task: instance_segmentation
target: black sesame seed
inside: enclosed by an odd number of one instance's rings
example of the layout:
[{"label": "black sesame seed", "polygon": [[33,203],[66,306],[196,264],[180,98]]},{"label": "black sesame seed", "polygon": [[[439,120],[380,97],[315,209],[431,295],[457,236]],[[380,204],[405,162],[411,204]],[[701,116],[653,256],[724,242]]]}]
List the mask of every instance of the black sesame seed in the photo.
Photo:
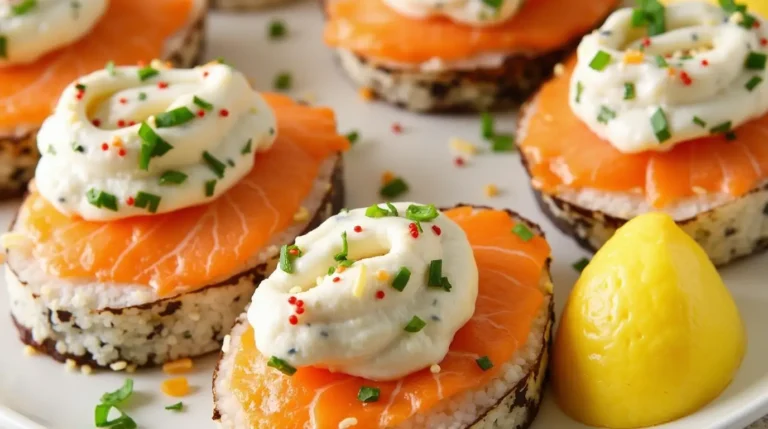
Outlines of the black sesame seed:
[{"label": "black sesame seed", "polygon": [[321,336],[326,338],[329,337],[329,333],[325,331],[321,331],[320,334]]},{"label": "black sesame seed", "polygon": [[294,348],[292,348],[288,350],[288,354],[291,354],[292,355],[296,353],[296,349]]},{"label": "black sesame seed", "polygon": [[432,315],[431,318],[434,321],[440,321],[441,319],[436,315]]}]

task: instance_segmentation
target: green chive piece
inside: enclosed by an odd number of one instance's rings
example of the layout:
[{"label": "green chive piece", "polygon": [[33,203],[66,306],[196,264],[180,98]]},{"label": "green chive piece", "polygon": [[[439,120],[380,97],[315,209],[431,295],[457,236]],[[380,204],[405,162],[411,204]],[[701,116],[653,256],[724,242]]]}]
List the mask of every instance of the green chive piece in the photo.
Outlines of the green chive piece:
[{"label": "green chive piece", "polygon": [[292,75],[287,72],[281,72],[275,77],[273,85],[276,90],[285,91],[291,89],[293,81]]},{"label": "green chive piece", "polygon": [[75,88],[79,91],[81,91],[81,92],[86,90],[86,85],[79,83],[77,84],[75,84]]},{"label": "green chive piece", "polygon": [[406,267],[401,267],[396,274],[393,279],[391,285],[393,288],[401,292],[405,289],[410,278],[411,274],[410,270]]},{"label": "green chive piece", "polygon": [[212,110],[214,106],[210,103],[196,96],[193,96],[193,103],[199,107],[205,110]]},{"label": "green chive piece", "polygon": [[589,67],[595,70],[599,71],[603,71],[607,67],[611,60],[611,55],[605,51],[599,50],[589,64]]},{"label": "green chive piece", "polygon": [[359,139],[359,132],[355,130],[346,134],[346,137],[350,144],[355,144]]},{"label": "green chive piece", "polygon": [[503,4],[504,0],[482,0],[483,3],[488,6],[498,10],[501,6]]},{"label": "green chive piece", "polygon": [[491,360],[490,360],[488,356],[484,356],[475,360],[478,366],[481,370],[486,371],[492,368],[493,368],[493,364]]},{"label": "green chive piece", "polygon": [[134,205],[138,208],[146,208],[151,213],[156,213],[160,202],[161,201],[161,197],[157,195],[140,191],[136,195]]},{"label": "green chive piece", "polygon": [[439,213],[435,206],[431,204],[427,205],[418,205],[412,204],[407,207],[405,214],[405,217],[410,220],[417,221],[423,221],[425,222],[433,220],[439,216]]},{"label": "green chive piece", "polygon": [[446,292],[450,292],[452,288],[452,286],[447,277],[442,277],[441,280],[441,286]]},{"label": "green chive piece", "polygon": [[7,58],[7,38],[4,36],[0,35],[0,58]]},{"label": "green chive piece", "polygon": [[380,190],[380,195],[387,198],[392,199],[408,191],[409,188],[406,182],[401,178],[397,177],[392,180],[383,186]]},{"label": "green chive piece", "polygon": [[85,148],[81,145],[76,142],[74,142],[71,144],[73,151],[81,153],[83,153],[85,152]]},{"label": "green chive piece", "polygon": [[90,188],[86,194],[88,202],[98,208],[105,208],[114,211],[118,211],[118,207],[117,200],[116,196],[103,191],[100,191],[94,188]]},{"label": "green chive piece", "polygon": [[127,399],[132,395],[133,391],[134,382],[131,378],[127,378],[124,382],[122,387],[112,392],[109,392],[102,395],[101,400],[102,404],[116,405],[121,403]]},{"label": "green chive piece", "polygon": [[647,27],[648,36],[653,36],[663,34],[666,30],[665,9],[663,5],[656,0],[638,0],[638,7],[633,9],[632,20],[632,27]]},{"label": "green chive piece", "polygon": [[576,103],[580,103],[581,98],[584,88],[583,84],[581,81],[577,81],[576,86],[576,94],[575,101]]},{"label": "green chive piece", "polygon": [[359,390],[357,397],[359,401],[366,403],[377,402],[379,399],[380,393],[380,389],[374,387],[362,386]]},{"label": "green chive piece", "polygon": [[156,124],[156,128],[167,128],[181,125],[194,119],[195,115],[189,108],[182,106],[169,111],[160,113],[155,116]]},{"label": "green chive piece", "polygon": [[178,403],[171,405],[165,407],[166,410],[179,411],[181,411],[183,408],[183,402],[178,402]]},{"label": "green chive piece", "polygon": [[347,234],[345,230],[341,235],[342,241],[342,250],[333,257],[337,261],[342,261],[347,259],[348,255],[348,247]]},{"label": "green chive piece", "polygon": [[274,368],[287,375],[290,376],[294,375],[296,373],[297,369],[289,364],[285,361],[275,356],[271,356],[267,363],[267,366]]},{"label": "green chive piece", "polygon": [[205,182],[205,195],[206,197],[210,197],[214,195],[216,183],[217,183],[217,180],[213,179]]},{"label": "green chive piece", "polygon": [[662,68],[666,68],[669,66],[668,63],[664,57],[660,55],[655,55],[657,56],[654,56],[655,61],[658,67]]},{"label": "green chive piece", "polygon": [[507,134],[498,134],[493,136],[491,142],[492,146],[491,148],[493,152],[505,152],[513,150],[514,146],[514,136]]},{"label": "green chive piece", "polygon": [[281,270],[291,275],[294,272],[293,267],[293,260],[302,255],[299,248],[295,245],[283,245],[280,250],[279,259],[279,265]]},{"label": "green chive piece", "polygon": [[388,211],[382,208],[377,205],[372,205],[367,208],[365,212],[365,216],[367,217],[374,218],[378,218],[385,217],[389,215]]},{"label": "green chive piece", "polygon": [[729,15],[737,12],[742,14],[744,19],[738,24],[741,26],[749,30],[753,28],[754,23],[756,19],[753,15],[747,13],[747,6],[745,5],[738,4],[733,0],[719,0],[719,3],[722,9],[724,9]]},{"label": "green chive piece", "polygon": [[344,260],[339,263],[339,266],[343,266],[346,268],[351,267],[354,263],[356,261],[350,260]]},{"label": "green chive piece", "polygon": [[763,80],[762,78],[758,76],[754,76],[749,80],[745,86],[748,91],[753,91]]},{"label": "green chive piece", "polygon": [[703,128],[706,128],[707,124],[706,122],[697,116],[694,116],[693,118],[693,122],[697,125]]},{"label": "green chive piece", "polygon": [[421,319],[417,316],[413,316],[404,329],[405,331],[411,333],[415,333],[420,331],[426,326],[426,322]]},{"label": "green chive piece", "polygon": [[11,6],[11,11],[13,15],[18,16],[23,15],[29,12],[34,9],[37,5],[37,0],[23,0]]},{"label": "green chive piece", "polygon": [[710,129],[710,133],[713,134],[727,133],[727,132],[731,131],[732,124],[731,120],[726,122],[722,123]]},{"label": "green chive piece", "polygon": [[163,155],[174,148],[164,140],[148,125],[143,121],[138,132],[138,134],[142,140],[139,159],[139,166],[141,170],[148,170],[150,159],[153,157],[158,157]]},{"label": "green chive piece", "polygon": [[624,100],[631,100],[636,98],[636,91],[635,84],[630,82],[628,82],[624,84],[625,91],[624,94]]},{"label": "green chive piece", "polygon": [[246,144],[241,150],[241,154],[243,154],[243,155],[252,153],[252,139],[249,139]]},{"label": "green chive piece", "polygon": [[223,178],[225,169],[226,169],[226,165],[206,151],[203,151],[203,160],[214,173],[218,178]]},{"label": "green chive piece", "polygon": [[174,170],[165,171],[161,176],[159,180],[159,185],[177,185],[183,183],[188,177],[188,175],[182,172]]},{"label": "green chive piece", "polygon": [[431,260],[428,271],[428,278],[427,285],[433,287],[442,287],[442,260]]},{"label": "green chive piece", "polygon": [[517,223],[512,229],[512,233],[518,236],[522,241],[527,242],[533,239],[535,235],[525,224],[521,223]]},{"label": "green chive piece", "polygon": [[490,113],[486,112],[481,112],[481,133],[482,137],[486,140],[490,140],[494,136],[495,132],[494,118]]},{"label": "green chive piece", "polygon": [[669,125],[667,120],[666,115],[662,108],[658,108],[655,113],[650,117],[651,125],[655,135],[660,144],[661,143],[671,138],[671,133],[669,129]]},{"label": "green chive piece", "polygon": [[397,209],[392,203],[388,202],[384,203],[386,204],[390,211],[390,215],[396,217],[400,216],[399,215],[399,213]]},{"label": "green chive piece", "polygon": [[581,258],[581,259],[573,263],[572,266],[577,272],[581,272],[586,268],[590,261],[589,259],[585,258]]},{"label": "green chive piece", "polygon": [[336,269],[334,266],[330,266],[332,267],[329,267],[327,274],[329,276],[333,275],[335,273]]},{"label": "green chive piece", "polygon": [[765,54],[757,52],[750,52],[745,62],[745,67],[750,70],[764,70],[766,66],[766,61],[768,57]]},{"label": "green chive piece", "polygon": [[280,20],[274,20],[270,22],[268,29],[268,35],[270,39],[275,40],[284,38],[287,34],[287,28],[284,21]]},{"label": "green chive piece", "polygon": [[159,71],[155,69],[150,66],[146,66],[138,70],[138,76],[140,81],[144,81],[159,74]]},{"label": "green chive piece", "polygon": [[603,105],[603,106],[600,107],[600,111],[597,120],[600,123],[607,124],[610,120],[615,119],[616,115],[615,111],[614,111]]},{"label": "green chive piece", "polygon": [[113,420],[108,420],[109,411],[113,408],[118,408],[111,404],[100,404],[96,406],[94,416],[94,423],[96,427],[108,427],[112,429],[136,429],[138,426],[132,418],[121,412],[121,416]]},{"label": "green chive piece", "polygon": [[116,74],[116,70],[114,61],[108,61],[105,66],[105,69],[110,76],[115,76]]},{"label": "green chive piece", "polygon": [[423,233],[423,229],[420,221],[415,221],[415,226],[416,224],[419,233]]},{"label": "green chive piece", "polygon": [[139,101],[143,101],[147,99],[147,94],[144,92],[140,92],[137,97]]}]

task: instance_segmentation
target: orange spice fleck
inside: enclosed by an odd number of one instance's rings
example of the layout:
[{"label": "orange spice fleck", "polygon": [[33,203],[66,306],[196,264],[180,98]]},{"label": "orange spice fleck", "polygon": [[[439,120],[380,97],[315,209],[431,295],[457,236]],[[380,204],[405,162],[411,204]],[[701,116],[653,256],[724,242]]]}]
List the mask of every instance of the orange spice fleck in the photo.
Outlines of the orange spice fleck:
[{"label": "orange spice fleck", "polygon": [[372,101],[375,97],[375,95],[373,91],[370,87],[361,87],[358,92],[359,95],[362,100],[367,101]]},{"label": "orange spice fleck", "polygon": [[189,372],[193,369],[193,361],[188,358],[184,358],[178,360],[167,362],[162,366],[163,371],[167,374],[181,374]]},{"label": "orange spice fleck", "polygon": [[381,180],[384,185],[390,182],[395,179],[395,175],[392,171],[387,170],[383,172]]},{"label": "orange spice fleck", "polygon": [[190,391],[188,380],[184,377],[178,377],[164,380],[161,385],[161,389],[166,395],[174,397],[181,397],[187,395]]}]

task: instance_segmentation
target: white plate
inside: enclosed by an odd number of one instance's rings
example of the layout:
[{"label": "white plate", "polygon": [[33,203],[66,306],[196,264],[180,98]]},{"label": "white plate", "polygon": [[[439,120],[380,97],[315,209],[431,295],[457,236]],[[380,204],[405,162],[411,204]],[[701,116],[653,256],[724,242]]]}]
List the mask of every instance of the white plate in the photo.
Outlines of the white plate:
[{"label": "white plate", "polygon": [[[484,153],[462,168],[454,167],[447,140],[455,135],[482,144],[479,138],[479,120],[471,116],[435,117],[411,114],[379,104],[363,104],[342,74],[321,40],[322,28],[321,15],[315,2],[306,2],[282,10],[259,14],[216,14],[211,17],[208,58],[222,57],[254,77],[258,88],[269,89],[274,75],[283,70],[292,72],[295,82],[293,96],[315,98],[318,104],[328,104],[337,110],[341,132],[359,128],[363,140],[345,157],[349,207],[366,206],[376,201],[381,172],[390,170],[404,177],[412,187],[407,199],[446,206],[461,202],[512,208],[540,223],[546,231],[554,252],[553,272],[556,286],[556,304],[561,308],[576,277],[570,264],[586,255],[569,239],[558,232],[540,213],[528,188],[526,176],[515,153],[504,155]],[[8,316],[7,297],[0,295],[0,429],[41,428],[71,429],[92,427],[94,407],[102,393],[118,388],[127,375],[108,372],[86,376],[67,372],[62,365],[42,356],[25,357]],[[768,288],[764,284],[768,276],[768,255],[763,254],[728,268],[723,274],[736,299],[746,323],[749,337],[748,354],[734,382],[720,398],[696,414],[662,427],[666,429],[693,428],[741,428],[768,412],[768,310]],[[216,358],[210,357],[196,362],[196,372],[189,378],[196,392],[183,400],[187,407],[182,413],[167,412],[163,407],[178,401],[161,394],[159,387],[165,376],[158,370],[134,374],[136,393],[128,411],[144,429],[164,428],[205,429],[214,427],[211,417],[210,373]],[[547,397],[534,425],[535,429],[558,429],[581,428],[562,414]],[[267,24],[274,16],[286,19],[291,35],[286,41],[270,43],[265,36]],[[0,204],[0,228],[4,229],[11,219],[17,203]],[[483,186],[491,183],[497,184],[502,192],[496,199],[484,197]],[[512,131],[513,116],[499,116],[498,127]],[[390,126],[395,122],[401,123],[405,131],[400,135],[393,134]]]}]

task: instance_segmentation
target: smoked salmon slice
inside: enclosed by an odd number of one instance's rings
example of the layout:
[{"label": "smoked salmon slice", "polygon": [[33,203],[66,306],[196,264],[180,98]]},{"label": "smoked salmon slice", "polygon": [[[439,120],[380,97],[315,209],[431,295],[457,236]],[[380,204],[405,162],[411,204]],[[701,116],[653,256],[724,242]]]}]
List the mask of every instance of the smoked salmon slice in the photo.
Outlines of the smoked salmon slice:
[{"label": "smoked salmon slice", "polygon": [[165,57],[168,39],[177,34],[188,24],[197,0],[156,0],[148,1],[126,0],[111,0],[105,14],[88,35],[71,45],[50,53],[34,63],[0,69],[0,130],[29,129],[36,129],[50,113],[63,89],[78,77],[103,68],[108,61],[113,61],[117,64],[130,64]]},{"label": "smoked salmon slice", "polygon": [[481,54],[502,54],[537,53],[557,50],[591,29],[617,5],[617,0],[591,0],[586,2],[569,0],[528,0],[514,18],[498,26],[487,28],[478,28],[457,24],[444,17],[417,19],[403,16],[386,5],[383,0],[328,0],[326,4],[327,24],[325,28],[325,40],[328,45],[347,49],[370,58],[408,63],[420,63],[436,58],[447,61],[468,59]]},{"label": "smoked salmon slice", "polygon": [[337,133],[334,113],[329,109],[299,105],[285,96],[265,94],[265,98],[276,114],[278,137],[270,151],[257,154],[253,170],[240,182],[212,203],[159,215],[130,218],[112,222],[93,222],[70,218],[62,214],[38,194],[33,192],[21,207],[18,219],[20,232],[28,234],[34,243],[33,254],[47,272],[59,277],[96,279],[100,281],[145,285],[155,288],[160,296],[171,296],[229,278],[247,265],[248,261],[270,242],[271,237],[291,225],[304,200],[311,191],[322,163],[330,156],[349,148],[349,141]]},{"label": "smoked salmon slice", "polygon": [[[479,291],[474,316],[457,333],[444,360],[439,363],[441,370],[436,374],[427,369],[412,374],[397,381],[379,382],[308,367],[302,368],[289,377],[267,366],[267,360],[255,346],[252,327],[247,327],[233,356],[234,368],[228,378],[231,382],[227,389],[246,413],[247,428],[289,428],[336,429],[345,420],[356,419],[356,427],[369,429],[395,427],[417,414],[424,414],[445,404],[459,395],[484,386],[502,373],[503,363],[511,360],[517,351],[524,347],[535,320],[547,298],[540,285],[550,254],[550,248],[542,236],[533,236],[528,242],[511,232],[516,223],[506,211],[460,207],[443,212],[464,230],[473,249],[479,272]],[[363,403],[356,399],[361,386],[375,386],[381,390],[378,402]],[[486,372],[480,369],[475,360],[486,355],[496,364]]]},{"label": "smoked salmon slice", "polygon": [[642,192],[653,207],[662,208],[681,199],[705,193],[726,194],[735,197],[744,195],[768,178],[768,115],[744,124],[735,130],[735,139],[729,141],[723,136],[713,136],[682,143],[665,152],[648,152],[637,154],[623,154],[591,131],[572,111],[568,103],[570,78],[575,65],[575,58],[567,63],[565,73],[545,84],[530,104],[521,123],[519,145],[523,153],[535,187],[554,194],[561,185],[573,189],[595,189],[603,191]]}]

